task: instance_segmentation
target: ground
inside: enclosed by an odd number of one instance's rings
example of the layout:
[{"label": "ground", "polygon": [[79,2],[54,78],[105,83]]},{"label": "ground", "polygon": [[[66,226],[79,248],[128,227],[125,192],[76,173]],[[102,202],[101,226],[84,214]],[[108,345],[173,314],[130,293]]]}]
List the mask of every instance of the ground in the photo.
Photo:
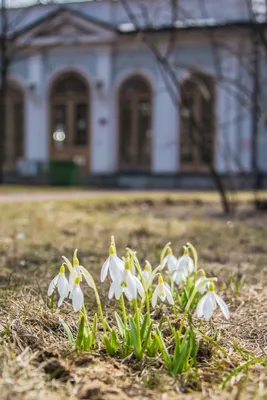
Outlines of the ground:
[{"label": "ground", "polygon": [[[49,195],[22,190],[30,195],[20,196],[17,191],[1,191],[4,199],[0,204],[0,399],[92,399],[96,400],[129,399],[245,399],[267,399],[266,348],[267,326],[267,289],[266,285],[267,269],[267,213],[254,211],[250,196],[243,195],[234,214],[226,217],[222,214],[217,196],[213,194],[185,193],[180,194],[156,193],[124,193],[118,194],[96,193],[81,198],[78,193],[70,199]],[[60,311],[50,309],[47,297],[47,286],[61,264],[61,255],[71,258],[74,249],[78,247],[80,262],[87,267],[98,283],[101,266],[106,257],[111,234],[115,235],[119,253],[123,253],[126,246],[137,249],[140,260],[149,259],[153,266],[157,266],[161,248],[170,240],[176,255],[181,254],[182,246],[188,241],[193,242],[199,253],[200,265],[210,276],[215,275],[219,277],[219,291],[229,306],[232,319],[227,323],[218,312],[212,324],[205,324],[205,333],[216,337],[225,354],[201,337],[198,359],[199,367],[197,372],[187,373],[177,378],[171,378],[160,363],[143,362],[139,363],[132,359],[121,360],[107,356],[102,349],[95,349],[88,353],[78,353],[71,350],[60,321],[61,317],[75,330],[76,315],[69,304],[65,304]],[[114,302],[107,299],[107,285],[98,284],[105,314],[112,313]],[[89,314],[95,311],[95,303],[89,287],[86,291],[86,304]]]}]

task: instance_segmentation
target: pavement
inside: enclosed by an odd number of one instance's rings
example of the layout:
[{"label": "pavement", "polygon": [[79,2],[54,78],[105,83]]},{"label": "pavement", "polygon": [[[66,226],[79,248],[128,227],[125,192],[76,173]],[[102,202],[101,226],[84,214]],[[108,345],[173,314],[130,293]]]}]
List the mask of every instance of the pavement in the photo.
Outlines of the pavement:
[{"label": "pavement", "polygon": [[0,194],[0,203],[6,203],[10,202],[15,203],[19,202],[44,201],[62,200],[81,199],[88,199],[106,195],[110,195],[120,193],[117,191],[82,191],[78,190],[76,191],[72,190],[68,191],[64,191],[56,192],[57,191],[45,192],[13,192]]}]

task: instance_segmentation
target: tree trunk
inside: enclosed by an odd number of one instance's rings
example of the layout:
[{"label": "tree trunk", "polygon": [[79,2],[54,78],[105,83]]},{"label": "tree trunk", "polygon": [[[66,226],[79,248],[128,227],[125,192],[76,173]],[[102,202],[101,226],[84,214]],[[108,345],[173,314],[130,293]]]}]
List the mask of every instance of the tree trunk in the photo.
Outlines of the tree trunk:
[{"label": "tree trunk", "polygon": [[6,104],[7,86],[8,64],[9,64],[8,60],[7,37],[7,13],[6,9],[5,0],[2,0],[1,17],[2,32],[1,33],[1,58],[0,63],[1,67],[0,98],[0,184],[2,184],[4,180],[5,149],[6,129]]}]

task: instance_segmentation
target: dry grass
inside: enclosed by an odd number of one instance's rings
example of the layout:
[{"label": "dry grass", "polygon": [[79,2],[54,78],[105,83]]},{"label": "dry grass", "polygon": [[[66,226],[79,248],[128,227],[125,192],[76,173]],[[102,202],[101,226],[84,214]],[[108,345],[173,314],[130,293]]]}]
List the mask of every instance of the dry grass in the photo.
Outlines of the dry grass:
[{"label": "dry grass", "polygon": [[[114,195],[88,200],[56,202],[10,204],[0,204],[0,387],[1,399],[106,399],[202,399],[267,399],[267,380],[266,369],[263,364],[258,363],[233,375],[223,390],[218,387],[224,380],[239,365],[255,357],[266,359],[267,315],[267,290],[266,286],[267,268],[267,214],[254,212],[246,199],[231,220],[222,216],[214,195],[191,195],[142,194]],[[206,324],[202,331],[213,336],[217,331],[218,342],[227,353],[228,357],[201,337],[198,378],[193,372],[174,379],[168,376],[159,361],[140,364],[130,360],[124,362],[107,356],[101,349],[77,354],[70,349],[59,319],[64,318],[74,331],[77,318],[67,303],[60,311],[51,311],[47,304],[46,292],[48,283],[59,267],[62,253],[69,257],[77,246],[82,264],[88,267],[97,281],[101,264],[105,259],[111,233],[116,235],[117,247],[122,251],[127,246],[138,249],[139,258],[143,261],[148,257],[155,266],[162,247],[169,239],[178,253],[185,241],[191,241],[199,251],[201,267],[211,274],[219,276],[220,291],[230,306],[232,317],[230,322],[223,321],[218,313],[212,325]],[[100,291],[106,313],[110,312],[114,304],[107,302],[106,287],[101,286]],[[95,303],[88,288],[86,300],[88,310],[94,310]],[[238,284],[245,279],[238,294]]]}]

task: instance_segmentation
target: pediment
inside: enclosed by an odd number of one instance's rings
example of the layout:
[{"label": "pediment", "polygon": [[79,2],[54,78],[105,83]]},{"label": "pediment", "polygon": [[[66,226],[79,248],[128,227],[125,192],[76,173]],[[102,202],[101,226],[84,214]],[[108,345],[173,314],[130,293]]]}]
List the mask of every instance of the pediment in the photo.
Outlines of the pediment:
[{"label": "pediment", "polygon": [[116,34],[115,29],[101,22],[84,15],[76,11],[63,9],[65,10],[59,10],[47,16],[42,20],[36,23],[17,36],[16,44],[19,46],[45,46],[61,44],[97,43],[100,42],[110,42],[114,40]]}]

